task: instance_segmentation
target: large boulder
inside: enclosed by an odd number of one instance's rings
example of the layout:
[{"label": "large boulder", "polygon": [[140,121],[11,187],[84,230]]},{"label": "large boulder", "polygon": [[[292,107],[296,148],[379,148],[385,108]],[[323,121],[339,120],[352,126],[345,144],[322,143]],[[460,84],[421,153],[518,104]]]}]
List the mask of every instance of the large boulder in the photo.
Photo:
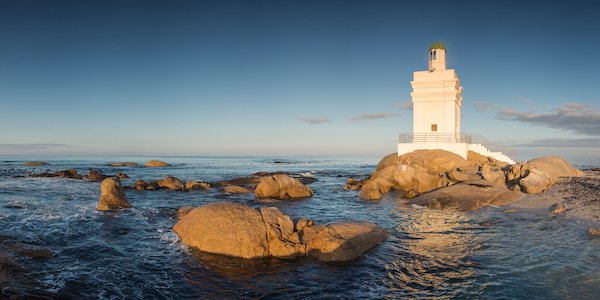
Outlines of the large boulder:
[{"label": "large boulder", "polygon": [[152,160],[143,165],[147,167],[163,167],[170,166],[166,163],[161,161],[156,160]]},{"label": "large boulder", "polygon": [[181,236],[183,242],[207,252],[245,258],[252,258],[275,257],[283,259],[289,259],[309,255],[324,261],[338,261],[355,259],[367,250],[383,242],[388,237],[388,233],[378,225],[366,222],[356,221],[350,221],[321,225],[307,219],[300,219],[295,223],[277,208],[271,207],[261,207],[260,211],[245,205],[229,202],[219,202],[201,206],[193,209],[182,208],[178,215],[185,215],[172,229]]},{"label": "large boulder", "polygon": [[308,227],[302,230],[302,240],[306,245],[307,255],[315,257],[323,261],[345,261],[355,259],[361,255],[367,250],[381,243],[387,239],[389,235],[386,230],[376,224],[360,221],[344,221],[323,225],[317,225]]},{"label": "large boulder", "polygon": [[528,169],[526,176],[519,180],[519,185],[522,192],[530,194],[535,194],[541,192],[549,187],[553,185],[557,182],[557,179],[552,177],[547,176],[546,174],[536,169]]},{"label": "large boulder", "polygon": [[471,180],[481,179],[482,177],[480,174],[472,172],[464,172],[456,170],[452,170],[447,173],[447,177],[454,182],[458,182],[457,183],[466,181]]},{"label": "large boulder", "polygon": [[203,251],[237,257],[248,258],[260,258],[268,256],[268,249],[267,230],[261,214],[255,208],[232,202],[219,202],[200,206],[191,211],[176,224],[173,228],[185,244],[196,247]]},{"label": "large boulder", "polygon": [[409,201],[408,204],[414,204],[422,206],[426,206],[435,209],[444,208],[455,209],[461,211],[469,211],[477,209],[487,205],[506,205],[518,200],[521,194],[509,190],[504,186],[498,186],[481,179],[461,182],[444,188],[440,188],[421,195]]},{"label": "large boulder", "polygon": [[434,173],[441,173],[456,169],[461,167],[470,166],[470,163],[459,155],[451,152],[439,149],[434,150],[416,150],[410,153],[404,154],[398,157],[396,164],[404,164],[412,166],[418,169]]},{"label": "large boulder", "polygon": [[266,177],[260,182],[255,191],[255,195],[258,197],[265,197],[286,199],[291,198],[298,198],[309,197],[313,195],[313,191],[310,187],[306,186],[297,180],[287,175],[276,175]]},{"label": "large boulder", "polygon": [[578,176],[582,176],[585,174],[583,172],[573,167],[569,164],[561,157],[543,157],[541,158],[533,159],[527,162],[524,166],[525,169],[529,169],[534,168],[542,172],[547,176],[555,178],[564,177]]},{"label": "large boulder", "polygon": [[123,188],[119,179],[117,178],[111,177],[104,180],[101,184],[101,196],[98,208],[98,210],[111,210],[119,208],[126,208],[131,206],[126,197]]}]

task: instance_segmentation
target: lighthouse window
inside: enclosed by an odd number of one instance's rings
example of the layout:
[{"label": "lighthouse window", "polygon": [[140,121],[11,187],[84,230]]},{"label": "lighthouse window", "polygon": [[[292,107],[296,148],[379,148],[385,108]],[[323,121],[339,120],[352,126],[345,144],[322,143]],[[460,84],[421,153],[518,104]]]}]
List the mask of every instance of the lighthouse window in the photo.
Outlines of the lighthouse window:
[{"label": "lighthouse window", "polygon": [[435,50],[432,52],[433,56],[433,60],[436,60],[436,51]]},{"label": "lighthouse window", "polygon": [[431,131],[433,132],[437,132],[437,124],[432,124],[431,127]]}]

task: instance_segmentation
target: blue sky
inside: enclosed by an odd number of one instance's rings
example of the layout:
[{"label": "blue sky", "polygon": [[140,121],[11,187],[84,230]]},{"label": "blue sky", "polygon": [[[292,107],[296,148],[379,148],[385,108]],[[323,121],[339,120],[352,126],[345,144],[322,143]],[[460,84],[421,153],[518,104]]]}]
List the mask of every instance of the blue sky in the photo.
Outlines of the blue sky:
[{"label": "blue sky", "polygon": [[1,1],[0,12],[0,155],[181,155],[190,156],[237,155],[385,155],[395,152],[399,133],[412,133],[412,111],[403,108],[410,99],[412,72],[426,70],[429,46],[439,41],[446,46],[448,67],[457,71],[464,89],[462,131],[503,143],[525,158],[551,155],[600,157],[600,43],[597,20],[600,5],[589,1],[521,1],[517,2],[459,1],[283,1]]}]

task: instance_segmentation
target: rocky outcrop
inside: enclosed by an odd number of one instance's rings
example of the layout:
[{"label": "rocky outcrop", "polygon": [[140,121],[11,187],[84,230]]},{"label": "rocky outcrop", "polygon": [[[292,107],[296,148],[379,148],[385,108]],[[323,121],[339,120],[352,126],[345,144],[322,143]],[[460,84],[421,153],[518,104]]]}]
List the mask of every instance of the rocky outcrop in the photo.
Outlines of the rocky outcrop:
[{"label": "rocky outcrop", "polygon": [[[550,157],[540,158],[512,165],[497,160],[491,157],[486,157],[470,151],[468,155],[468,161],[453,153],[442,150],[418,150],[395,158],[395,153],[384,157],[377,166],[377,171],[373,173],[369,179],[361,181],[362,189],[359,197],[368,200],[376,200],[381,198],[384,193],[394,189],[406,191],[414,190],[418,194],[437,188],[441,188],[462,182],[483,179],[492,184],[502,186],[509,186],[511,190],[529,193],[537,193],[543,191],[557,182],[556,178],[566,176],[581,176],[583,173],[569,165],[564,159],[557,157]],[[344,189],[350,189],[354,186],[349,183]]]},{"label": "rocky outcrop", "polygon": [[28,166],[46,165],[50,165],[49,163],[41,162],[28,162],[23,165]]},{"label": "rocky outcrop", "polygon": [[72,169],[70,170],[64,170],[49,174],[50,173],[35,174],[31,174],[30,177],[59,177],[75,179],[82,179],[83,177],[76,172],[76,171]]},{"label": "rocky outcrop", "polygon": [[573,167],[560,157],[544,157],[531,160],[527,162],[523,162],[507,167],[506,176],[506,182],[513,184],[518,184],[520,190],[526,193],[538,193],[546,189],[556,183],[558,178],[562,177],[583,176],[583,172]]},{"label": "rocky outcrop", "polygon": [[101,196],[99,205],[97,209],[100,210],[112,210],[120,208],[127,208],[131,206],[127,200],[123,188],[119,179],[117,178],[111,177],[104,180],[101,185]]},{"label": "rocky outcrop", "polygon": [[469,211],[477,209],[487,205],[506,205],[518,200],[520,196],[519,193],[511,191],[506,187],[492,184],[482,179],[466,181],[446,187],[437,189],[421,195],[409,201],[408,204],[415,204],[421,206],[425,206],[435,209],[444,208],[455,209],[461,211]]},{"label": "rocky outcrop", "polygon": [[249,189],[239,186],[235,186],[231,185],[229,186],[225,186],[223,189],[224,192],[227,193],[233,194],[240,193],[244,194],[248,193],[252,193],[253,191]]},{"label": "rocky outcrop", "polygon": [[231,202],[219,202],[201,206],[192,210],[173,227],[174,231],[180,235],[183,242],[207,252],[245,258],[253,258],[274,257],[285,259],[306,256],[312,256],[324,261],[338,261],[355,259],[367,250],[383,242],[389,235],[384,229],[375,224],[357,221],[350,221],[321,225],[307,219],[300,219],[294,223],[289,217],[276,208],[272,207],[262,207],[259,211],[248,206]]},{"label": "rocky outcrop", "polygon": [[124,179],[129,178],[129,176],[123,173],[121,173],[117,172],[116,174],[115,172],[115,177],[122,179]]},{"label": "rocky outcrop", "polygon": [[204,182],[188,181],[186,184],[186,188],[189,189],[199,189],[206,190],[210,189],[210,184]]},{"label": "rocky outcrop", "polygon": [[170,166],[166,163],[161,161],[156,160],[152,160],[143,165],[147,167],[163,167]]},{"label": "rocky outcrop", "polygon": [[177,219],[181,219],[191,212],[195,207],[189,206],[185,206],[187,207],[183,207],[178,210],[177,215],[176,214]]},{"label": "rocky outcrop", "polygon": [[285,199],[292,198],[298,198],[309,197],[313,195],[313,191],[310,187],[306,186],[294,178],[287,175],[282,175],[279,174],[263,178],[258,185],[255,191],[255,195],[258,197],[265,197]]},{"label": "rocky outcrop", "polygon": [[132,187],[133,189],[140,190],[144,190],[148,189],[149,185],[145,181],[141,180],[138,180]]},{"label": "rocky outcrop", "polygon": [[112,163],[108,165],[110,166],[138,166],[137,163],[130,162],[126,162],[124,163]]}]

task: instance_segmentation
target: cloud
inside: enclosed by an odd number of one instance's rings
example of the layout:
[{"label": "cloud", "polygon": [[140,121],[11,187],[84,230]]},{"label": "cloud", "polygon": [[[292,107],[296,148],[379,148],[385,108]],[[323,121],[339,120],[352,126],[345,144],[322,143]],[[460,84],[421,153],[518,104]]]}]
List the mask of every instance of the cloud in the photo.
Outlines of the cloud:
[{"label": "cloud", "polygon": [[573,131],[576,134],[596,136],[600,136],[600,112],[592,105],[585,105],[577,103],[565,103],[558,107],[554,108],[547,108],[557,112],[553,113],[548,112],[539,114],[535,114],[530,112],[523,112],[506,109],[502,109],[498,110],[495,119],[501,120],[514,121],[526,124]]},{"label": "cloud", "polygon": [[412,111],[413,109],[413,102],[411,101],[407,101],[402,104],[398,104],[397,103],[396,108],[401,109],[408,110]]},{"label": "cloud", "polygon": [[66,144],[61,144],[41,143],[37,143],[35,144],[0,144],[0,149],[21,150],[43,149],[56,148],[64,147],[65,148],[73,148],[73,147]]},{"label": "cloud", "polygon": [[362,114],[358,116],[354,116],[349,118],[352,122],[358,122],[363,120],[372,119],[377,119],[391,117],[395,117],[400,116],[403,114],[391,113],[376,113],[374,114]]},{"label": "cloud", "polygon": [[512,147],[557,147],[580,148],[600,148],[600,138],[587,138],[579,139],[559,138],[554,139],[546,139],[534,140],[529,142],[514,144],[509,145]]},{"label": "cloud", "polygon": [[498,105],[491,103],[477,102],[473,102],[477,111],[486,112],[490,112],[488,111],[492,108],[498,107]]},{"label": "cloud", "polygon": [[520,101],[521,101],[528,104],[532,104],[533,101],[529,99],[522,97],[520,97]]},{"label": "cloud", "polygon": [[309,124],[317,124],[331,122],[331,119],[329,118],[298,118],[297,120],[306,122]]}]

